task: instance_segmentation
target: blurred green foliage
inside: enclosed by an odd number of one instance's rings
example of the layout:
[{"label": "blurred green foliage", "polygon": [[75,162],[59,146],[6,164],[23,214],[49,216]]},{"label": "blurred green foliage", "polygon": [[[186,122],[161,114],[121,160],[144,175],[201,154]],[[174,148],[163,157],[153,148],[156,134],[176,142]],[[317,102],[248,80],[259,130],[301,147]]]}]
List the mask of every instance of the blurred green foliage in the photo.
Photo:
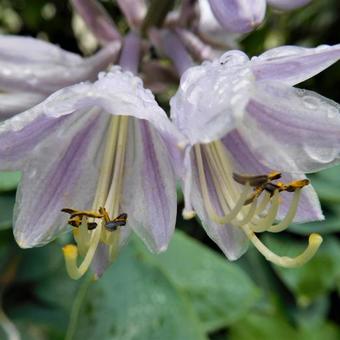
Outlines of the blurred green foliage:
[{"label": "blurred green foliage", "polygon": [[[197,221],[184,222],[179,215],[177,225],[178,229],[167,252],[158,256],[150,254],[139,241],[134,240],[123,250],[121,255],[100,280],[93,282],[90,275],[77,282],[69,279],[64,268],[61,249],[65,235],[46,247],[27,250],[18,249],[10,229],[16,188],[20,177],[19,173],[0,173],[0,272],[1,300],[0,325],[9,326],[14,324],[23,339],[101,339],[132,339],[143,340],[162,339],[189,340],[193,339],[238,340],[276,339],[281,340],[332,340],[340,339],[340,267],[338,262],[340,257],[340,166],[310,176],[318,193],[326,216],[326,221],[291,226],[288,232],[262,239],[278,253],[294,255],[305,246],[305,236],[314,231],[322,234],[325,240],[315,259],[300,269],[282,269],[268,263],[252,248],[237,262],[228,262],[205,234]],[[285,14],[270,11],[265,24],[242,41],[241,45],[251,56],[281,44],[296,44],[309,46],[339,43],[340,2],[336,0],[314,0],[310,6]],[[0,0],[0,32],[41,37],[72,51],[79,52],[79,46],[71,28],[72,14],[68,1],[20,0]],[[326,71],[301,85],[340,102],[340,62]],[[119,28],[124,31],[126,27],[114,2],[109,0],[102,3],[117,20]],[[5,339],[5,335],[0,327],[0,339]],[[183,207],[179,199],[179,210]]]}]

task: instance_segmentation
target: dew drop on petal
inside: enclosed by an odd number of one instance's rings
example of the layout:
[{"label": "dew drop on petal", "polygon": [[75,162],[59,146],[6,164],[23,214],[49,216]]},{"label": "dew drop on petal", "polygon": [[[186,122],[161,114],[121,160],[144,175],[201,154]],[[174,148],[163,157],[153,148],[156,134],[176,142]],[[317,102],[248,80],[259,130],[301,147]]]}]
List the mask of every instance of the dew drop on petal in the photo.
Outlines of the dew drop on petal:
[{"label": "dew drop on petal", "polygon": [[329,49],[331,47],[328,45],[325,44],[318,46],[314,49],[317,51],[320,51],[321,49],[321,51]]},{"label": "dew drop on petal", "polygon": [[2,72],[3,75],[6,76],[10,76],[12,73],[12,71],[8,69],[3,69]]},{"label": "dew drop on petal", "polygon": [[318,98],[308,95],[307,95],[302,98],[304,106],[308,109],[315,110],[320,106],[320,103]]},{"label": "dew drop on petal", "polygon": [[320,163],[328,163],[332,161],[338,156],[338,152],[337,148],[329,148],[318,146],[314,146],[309,144],[305,144],[307,145],[304,145],[304,149],[311,159]]},{"label": "dew drop on petal", "polygon": [[329,120],[333,120],[338,117],[339,117],[339,112],[337,108],[335,107],[329,107],[327,111],[327,117]]},{"label": "dew drop on petal", "polygon": [[37,172],[37,170],[36,169],[32,169],[29,173],[28,176],[30,179],[34,178],[36,176]]}]

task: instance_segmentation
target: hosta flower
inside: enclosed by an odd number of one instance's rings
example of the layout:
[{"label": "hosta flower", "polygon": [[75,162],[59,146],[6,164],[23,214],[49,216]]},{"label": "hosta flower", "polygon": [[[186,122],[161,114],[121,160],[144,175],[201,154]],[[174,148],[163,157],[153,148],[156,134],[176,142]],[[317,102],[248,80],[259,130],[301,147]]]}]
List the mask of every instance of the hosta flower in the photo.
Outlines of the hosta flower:
[{"label": "hosta flower", "polygon": [[237,0],[209,0],[211,9],[219,23],[229,32],[242,33],[250,32],[260,24],[261,24],[264,18],[266,9],[266,2],[276,8],[282,10],[291,10],[305,5],[312,0]]},{"label": "hosta flower", "polygon": [[291,222],[302,222],[322,219],[323,217],[315,191],[303,173],[315,171],[339,162],[340,158],[340,113],[338,104],[314,92],[293,87],[323,70],[340,58],[340,45],[312,48],[286,46],[273,49],[250,60],[242,51],[231,51],[224,54],[220,59],[190,68],[183,74],[178,92],[171,100],[171,113],[173,121],[190,142],[190,146],[185,149],[184,170],[182,174],[185,198],[184,216],[188,218],[193,216],[196,211],[209,235],[220,247],[229,259],[237,259],[246,249],[248,238],[268,260],[287,267],[301,265],[314,254],[321,242],[321,236],[312,234],[309,239],[309,246],[303,254],[294,259],[276,256],[255,235],[264,231],[279,232],[287,228]]},{"label": "hosta flower", "polygon": [[[95,83],[86,82],[61,89],[33,108],[3,122],[0,126],[0,170],[22,170],[22,179],[18,190],[14,222],[14,235],[19,245],[24,248],[42,245],[50,241],[66,227],[67,217],[61,210],[71,214],[69,221],[74,227],[74,235],[78,246],[68,245],[64,249],[67,268],[71,277],[78,278],[84,274],[97,251],[96,272],[100,275],[107,262],[114,259],[118,250],[133,229],[139,235],[151,250],[157,252],[165,250],[175,225],[176,209],[176,184],[168,147],[171,142],[176,144],[177,131],[168,119],[164,111],[159,107],[150,91],[144,89],[140,79],[116,66],[107,73],[101,73]],[[121,64],[125,66],[135,62],[133,54],[123,50]],[[126,214],[128,219],[126,226],[116,217]],[[78,253],[83,257],[83,262],[77,266]]]},{"label": "hosta flower", "polygon": [[0,120],[27,109],[40,102],[53,92],[63,87],[82,81],[95,79],[99,71],[104,70],[110,63],[114,62],[119,51],[121,43],[117,42],[112,43],[93,56],[88,58],[82,58],[76,54],[65,51],[53,44],[36,39],[26,37],[12,36],[0,36]]}]

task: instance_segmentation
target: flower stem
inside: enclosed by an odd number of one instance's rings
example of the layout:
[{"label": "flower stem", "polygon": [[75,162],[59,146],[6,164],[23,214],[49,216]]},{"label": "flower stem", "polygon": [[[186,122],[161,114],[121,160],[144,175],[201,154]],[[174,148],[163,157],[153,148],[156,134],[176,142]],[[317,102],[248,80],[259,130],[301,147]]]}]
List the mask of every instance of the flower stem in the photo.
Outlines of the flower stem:
[{"label": "flower stem", "polygon": [[137,33],[131,31],[125,38],[121,54],[119,63],[123,69],[132,72],[133,74],[137,74],[138,72],[138,68],[140,56],[141,39]]},{"label": "flower stem", "polygon": [[161,27],[166,16],[170,10],[174,7],[175,1],[176,0],[151,0],[146,16],[142,25],[142,31],[143,35],[145,35],[150,27]]}]

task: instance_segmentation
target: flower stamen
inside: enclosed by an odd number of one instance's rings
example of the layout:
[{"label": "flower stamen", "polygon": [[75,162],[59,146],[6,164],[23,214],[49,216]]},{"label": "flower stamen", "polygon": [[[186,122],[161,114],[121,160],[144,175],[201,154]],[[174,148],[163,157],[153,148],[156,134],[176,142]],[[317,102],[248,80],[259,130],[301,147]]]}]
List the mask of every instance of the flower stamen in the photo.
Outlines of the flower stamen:
[{"label": "flower stamen", "polygon": [[[127,214],[123,213],[119,214],[123,181],[123,177],[129,118],[126,116],[115,116],[110,119],[110,123],[106,133],[106,141],[103,159],[100,169],[100,173],[93,205],[93,211],[78,211],[74,209],[63,209],[63,211],[71,214],[69,221],[75,228],[73,234],[77,244],[68,249],[70,245],[64,247],[64,255],[66,264],[66,268],[71,278],[78,279],[86,273],[92,261],[99,243],[102,242],[108,246],[108,252],[109,260],[112,261],[116,258],[119,248],[120,232],[120,228],[126,224],[127,218]],[[83,259],[79,267],[77,266],[78,250]],[[118,217],[110,219],[109,215]],[[96,219],[100,219],[100,223],[95,222]],[[74,251],[67,251],[72,248]]]},{"label": "flower stamen", "polygon": [[[242,229],[252,243],[269,261],[284,267],[297,267],[307,262],[314,256],[322,241],[321,235],[315,234],[310,235],[308,246],[303,253],[294,258],[277,255],[267,248],[254,233],[267,231],[272,232],[279,232],[287,228],[295,217],[301,196],[301,191],[303,187],[309,184],[309,180],[305,179],[293,181],[287,184],[280,182],[272,182],[282,177],[281,173],[276,171],[263,175],[250,176],[237,174],[232,172],[232,166],[227,151],[219,140],[208,144],[194,146],[195,157],[197,165],[198,179],[201,189],[203,202],[209,218],[222,226],[229,223]],[[282,199],[281,192],[289,192],[294,194],[289,208],[284,218],[279,223],[275,224]],[[216,208],[222,211],[222,215],[217,212]],[[263,198],[258,205],[259,197]],[[215,192],[215,200],[212,198]]]}]

